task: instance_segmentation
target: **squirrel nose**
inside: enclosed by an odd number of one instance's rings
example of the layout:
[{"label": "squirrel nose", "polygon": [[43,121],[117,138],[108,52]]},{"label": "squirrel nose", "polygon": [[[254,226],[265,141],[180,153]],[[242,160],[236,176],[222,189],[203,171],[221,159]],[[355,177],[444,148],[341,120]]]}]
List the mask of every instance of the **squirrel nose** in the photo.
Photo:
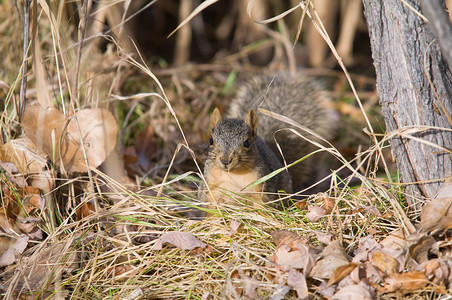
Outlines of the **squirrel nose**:
[{"label": "squirrel nose", "polygon": [[222,157],[221,159],[220,157],[220,161],[224,166],[226,169],[231,162],[233,160],[226,157]]}]

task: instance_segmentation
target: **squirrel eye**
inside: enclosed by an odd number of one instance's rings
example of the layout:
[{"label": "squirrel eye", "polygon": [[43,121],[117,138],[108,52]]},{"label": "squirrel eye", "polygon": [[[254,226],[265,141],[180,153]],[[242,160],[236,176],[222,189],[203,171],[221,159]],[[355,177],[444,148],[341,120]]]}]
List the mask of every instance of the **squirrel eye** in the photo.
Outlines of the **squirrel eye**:
[{"label": "squirrel eye", "polygon": [[250,146],[250,139],[248,138],[244,141],[243,145],[245,148],[249,148]]},{"label": "squirrel eye", "polygon": [[210,142],[209,140],[210,145],[213,145],[214,144],[213,137],[210,137]]}]

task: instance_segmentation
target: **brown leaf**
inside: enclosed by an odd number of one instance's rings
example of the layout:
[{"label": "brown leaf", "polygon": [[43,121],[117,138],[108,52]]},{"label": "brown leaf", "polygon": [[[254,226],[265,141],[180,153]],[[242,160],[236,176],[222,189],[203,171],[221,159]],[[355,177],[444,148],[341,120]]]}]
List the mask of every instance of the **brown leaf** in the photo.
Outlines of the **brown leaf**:
[{"label": "brown leaf", "polygon": [[380,242],[382,246],[394,249],[402,249],[406,247],[406,239],[403,230],[398,229],[393,231]]},{"label": "brown leaf", "polygon": [[424,262],[428,260],[428,252],[436,242],[434,238],[430,236],[423,236],[417,243],[411,246],[410,245],[409,252],[410,256],[419,264]]},{"label": "brown leaf", "polygon": [[207,245],[196,238],[196,237],[189,233],[177,231],[172,232],[168,232],[164,234],[158,239],[156,241],[152,249],[153,250],[161,250],[164,243],[169,243],[175,246],[180,249],[185,250],[192,250],[198,247],[205,248]]},{"label": "brown leaf", "polygon": [[240,274],[244,289],[245,295],[250,299],[258,299],[259,297],[257,291],[258,286],[259,288],[260,282],[254,278],[252,278],[242,274]]},{"label": "brown leaf", "polygon": [[309,206],[308,209],[308,213],[305,215],[308,220],[312,222],[316,222],[318,220],[322,217],[326,215],[326,210],[323,208],[315,206]]},{"label": "brown leaf", "polygon": [[452,180],[448,179],[444,184],[442,188],[433,200],[424,205],[421,212],[421,232],[427,232],[437,230],[442,230],[452,222]]},{"label": "brown leaf", "polygon": [[[68,173],[77,172],[86,172],[86,163],[84,157],[83,147],[85,149],[88,161],[91,166],[95,167],[99,166],[113,149],[116,143],[117,125],[115,120],[110,112],[106,110],[97,108],[85,109],[78,111],[73,117],[69,119],[58,110],[52,107],[45,109],[38,105],[27,106],[24,112],[22,124],[25,132],[37,147],[48,155],[55,163],[61,167],[61,161]],[[79,144],[82,136],[83,145]]]},{"label": "brown leaf", "polygon": [[230,222],[230,230],[228,234],[225,235],[229,237],[230,237],[234,235],[237,231],[239,228],[241,224],[241,223],[237,221],[232,219]]},{"label": "brown leaf", "polygon": [[91,215],[95,210],[94,204],[85,201],[79,206],[78,207],[76,214],[77,220],[80,220]]},{"label": "brown leaf", "polygon": [[106,270],[106,277],[109,278],[121,277],[124,279],[130,279],[134,274],[133,275],[135,269],[130,265],[118,265],[120,266],[116,266],[108,267]]},{"label": "brown leaf", "polygon": [[418,271],[424,271],[429,280],[438,285],[442,284],[443,283],[449,278],[450,272],[448,264],[443,260],[441,259],[432,259],[421,264],[415,269]]},{"label": "brown leaf", "polygon": [[7,143],[0,145],[0,160],[6,162],[10,162],[14,164],[20,172],[20,174],[25,173],[38,173],[45,169],[46,165],[46,156],[44,152],[39,151],[31,140],[27,137],[23,137],[18,139],[12,140]]},{"label": "brown leaf", "polygon": [[396,273],[398,269],[399,264],[397,260],[390,256],[380,251],[375,251],[373,252],[372,253],[372,260],[375,265],[379,269],[386,274],[390,275]]},{"label": "brown leaf", "polygon": [[342,265],[335,269],[327,284],[330,285],[336,284],[350,274],[355,268],[359,266],[357,263],[350,263],[347,265]]},{"label": "brown leaf", "polygon": [[323,203],[321,207],[328,213],[333,209],[336,203],[335,199],[331,197],[327,197],[325,196],[323,200]]},{"label": "brown leaf", "polygon": [[363,283],[359,284],[353,285],[350,285],[342,288],[337,292],[335,293],[331,299],[336,300],[348,300],[357,299],[368,300],[373,299],[373,294],[371,291],[371,287],[368,286]]},{"label": "brown leaf", "polygon": [[299,210],[303,210],[307,209],[308,205],[308,201],[297,201],[295,204],[295,205]]},{"label": "brown leaf", "polygon": [[13,264],[16,260],[16,255],[22,254],[28,244],[28,236],[23,234],[16,241],[12,246],[10,246],[8,250],[1,255],[0,260],[0,268]]},{"label": "brown leaf", "polygon": [[305,239],[303,237],[299,236],[295,233],[283,230],[277,230],[270,233],[273,238],[275,242],[276,246],[278,246],[283,243],[287,244],[292,242],[294,241],[298,241],[303,242]]},{"label": "brown leaf", "polygon": [[297,269],[303,269],[305,273],[309,273],[315,261],[316,257],[315,250],[305,244],[305,238],[291,232],[285,231],[274,231],[272,236],[278,246],[276,249],[271,261],[277,264],[283,271],[287,271],[292,268]]},{"label": "brown leaf", "polygon": [[395,292],[393,291],[410,292],[415,291],[422,288],[428,284],[428,280],[424,272],[416,271],[411,271],[404,273],[395,273],[388,277],[385,281],[385,285],[381,288],[380,287],[380,292]]},{"label": "brown leaf", "polygon": [[289,269],[288,275],[287,284],[297,291],[298,299],[306,299],[309,295],[308,289],[305,276],[304,274],[293,269]]},{"label": "brown leaf", "polygon": [[378,250],[382,248],[380,244],[371,236],[365,236],[367,237],[360,238],[359,241],[358,249],[356,249],[354,253],[355,255],[353,258],[352,262],[364,262],[368,261],[369,257],[369,253],[374,250]]},{"label": "brown leaf", "polygon": [[312,271],[308,274],[310,277],[324,279],[330,279],[333,275],[337,268],[348,265],[349,261],[345,252],[341,244],[336,240],[335,240],[325,247],[321,254],[322,258],[316,262],[312,269]]},{"label": "brown leaf", "polygon": [[14,289],[32,293],[42,289],[52,283],[55,279],[58,273],[57,271],[65,271],[69,272],[73,271],[76,266],[75,260],[77,253],[69,248],[70,245],[57,244],[45,247],[40,247],[30,256],[25,257],[19,261],[16,268],[14,277],[18,279],[8,283],[11,284],[15,284]]}]

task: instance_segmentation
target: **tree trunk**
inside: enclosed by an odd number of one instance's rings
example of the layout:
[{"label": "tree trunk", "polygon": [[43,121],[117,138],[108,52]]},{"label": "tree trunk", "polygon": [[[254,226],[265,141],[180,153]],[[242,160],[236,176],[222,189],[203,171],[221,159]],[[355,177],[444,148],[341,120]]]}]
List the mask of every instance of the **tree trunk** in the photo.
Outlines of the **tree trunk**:
[{"label": "tree trunk", "polygon": [[[411,8],[399,0],[363,0],[365,17],[368,25],[373,57],[377,78],[377,89],[380,95],[380,103],[383,116],[385,120],[387,133],[397,130],[405,134],[394,137],[390,142],[393,155],[403,182],[408,184],[406,190],[409,204],[417,204],[421,198],[433,198],[440,188],[446,178],[452,176],[452,131],[451,113],[452,109],[452,68],[444,60],[439,46],[424,20],[412,10],[420,12],[419,1],[439,1],[437,0],[409,0],[405,1],[413,7]],[[413,126],[436,127],[426,130],[408,134],[419,139],[407,138],[407,129]],[[428,142],[447,149],[429,146]],[[433,90],[429,83],[429,77],[432,82]]]}]

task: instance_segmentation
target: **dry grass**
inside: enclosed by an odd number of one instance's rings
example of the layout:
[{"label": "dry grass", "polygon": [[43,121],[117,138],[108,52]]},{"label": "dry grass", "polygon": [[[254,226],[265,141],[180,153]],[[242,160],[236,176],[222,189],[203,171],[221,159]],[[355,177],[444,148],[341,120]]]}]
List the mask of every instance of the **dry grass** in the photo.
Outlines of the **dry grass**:
[{"label": "dry grass", "polygon": [[[119,167],[109,171],[92,168],[89,173],[78,176],[58,173],[54,187],[42,193],[48,204],[44,210],[36,212],[44,238],[32,241],[17,263],[1,270],[3,297],[7,299],[59,298],[86,299],[171,299],[182,298],[207,299],[242,298],[248,281],[257,280],[261,298],[270,298],[282,285],[274,280],[280,273],[271,259],[276,247],[270,234],[276,230],[290,230],[308,238],[312,245],[320,246],[319,237],[329,235],[342,241],[348,254],[352,254],[361,238],[370,234],[380,241],[396,230],[412,232],[419,213],[405,207],[403,190],[385,156],[388,137],[376,134],[366,111],[376,108],[374,91],[363,94],[366,101],[363,105],[350,77],[365,86],[374,81],[364,76],[350,75],[341,63],[351,87],[351,93],[335,86],[332,93],[358,99],[359,108],[351,105],[352,110],[344,113],[352,125],[367,126],[368,137],[357,129],[337,142],[338,146],[325,148],[330,158],[339,164],[338,172],[326,179],[330,184],[330,189],[324,193],[312,195],[308,198],[310,206],[322,206],[327,200],[335,203],[327,215],[313,223],[306,218],[306,212],[294,206],[281,210],[265,207],[250,208],[238,205],[223,207],[202,221],[189,220],[182,211],[187,205],[198,206],[196,191],[202,162],[203,144],[208,138],[208,115],[211,107],[220,106],[223,110],[237,83],[258,69],[240,60],[267,45],[258,43],[235,53],[230,53],[210,64],[197,64],[166,68],[148,67],[138,55],[133,58],[123,51],[119,42],[112,43],[104,53],[88,42],[82,48],[77,48],[77,31],[64,3],[44,11],[40,0],[38,24],[41,39],[32,47],[34,71],[29,74],[27,96],[29,100],[51,99],[67,114],[83,107],[108,107],[115,112],[120,124],[120,152],[142,142],[144,147],[155,147],[146,169],[120,156]],[[1,53],[6,52],[0,80],[8,84],[8,91],[1,94],[4,100],[1,122],[3,143],[20,135],[16,106],[21,66],[23,62],[19,58],[21,37],[11,24],[22,24],[10,2],[2,2],[2,20],[8,20],[0,28],[3,38]],[[152,250],[157,238],[170,231],[189,232],[208,245],[205,249],[185,250],[169,246],[161,250]],[[369,141],[371,145],[354,155],[343,156],[337,148],[347,149]],[[287,50],[287,42],[269,39],[268,43],[276,45],[275,57]],[[151,126],[155,140],[146,144],[138,135]],[[319,73],[337,82],[341,73],[322,70],[306,70]],[[313,297],[320,299],[317,282],[308,283]],[[434,291],[425,290],[409,297],[435,297]],[[346,169],[360,180],[350,183],[351,177],[341,175],[340,169]],[[379,215],[360,209],[363,205],[378,208]],[[231,222],[240,222],[240,230],[231,234]],[[122,176],[124,159],[129,178]],[[10,184],[7,177],[2,176],[2,186]],[[296,291],[290,291],[287,298],[296,298]],[[396,298],[395,293],[383,297]],[[352,136],[354,144],[345,139]]]}]

